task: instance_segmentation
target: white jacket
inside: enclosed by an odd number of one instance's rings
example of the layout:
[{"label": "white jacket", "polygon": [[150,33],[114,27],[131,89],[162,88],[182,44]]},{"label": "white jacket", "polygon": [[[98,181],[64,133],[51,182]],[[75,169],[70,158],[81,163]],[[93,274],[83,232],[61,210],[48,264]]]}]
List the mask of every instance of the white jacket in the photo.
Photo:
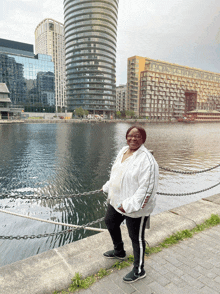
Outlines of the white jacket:
[{"label": "white jacket", "polygon": [[[158,183],[159,174],[159,170],[158,165],[152,154],[142,144],[137,151],[134,152],[131,159],[125,169],[121,181],[121,186],[119,198],[119,203],[121,203],[125,211],[124,215],[126,215],[133,218],[137,218],[143,216],[147,216],[151,214],[156,204],[156,194]],[[120,151],[116,159],[115,163],[121,156],[129,147],[125,145]],[[107,193],[109,189],[109,185],[111,181],[111,174],[110,176],[110,180],[106,182],[103,187],[103,191]],[[114,207],[118,212],[124,214],[116,207]]]}]

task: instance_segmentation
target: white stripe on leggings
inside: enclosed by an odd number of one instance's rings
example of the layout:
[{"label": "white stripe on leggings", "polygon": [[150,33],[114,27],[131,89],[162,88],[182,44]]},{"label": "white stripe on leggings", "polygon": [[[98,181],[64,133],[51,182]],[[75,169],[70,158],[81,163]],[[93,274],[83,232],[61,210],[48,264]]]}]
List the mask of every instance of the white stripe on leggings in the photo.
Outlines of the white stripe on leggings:
[{"label": "white stripe on leggings", "polygon": [[139,237],[140,253],[140,258],[138,270],[138,273],[141,273],[141,266],[143,263],[143,244],[141,238],[143,227],[143,225],[145,217],[144,215],[142,218],[141,216],[141,220],[139,232]]}]

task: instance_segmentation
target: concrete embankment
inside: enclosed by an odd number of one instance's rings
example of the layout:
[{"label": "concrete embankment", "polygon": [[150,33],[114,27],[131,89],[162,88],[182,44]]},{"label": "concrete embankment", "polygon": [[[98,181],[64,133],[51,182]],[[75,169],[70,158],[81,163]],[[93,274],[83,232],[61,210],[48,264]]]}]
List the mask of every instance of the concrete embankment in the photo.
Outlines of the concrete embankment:
[{"label": "concrete embankment", "polygon": [[24,123],[24,120],[1,120],[0,118],[0,124],[11,124],[20,123]]},{"label": "concrete embankment", "polygon": [[175,123],[176,121],[171,122],[169,121],[152,121],[144,119],[102,119],[103,120],[95,119],[25,119],[24,122],[27,123]]},{"label": "concrete embankment", "polygon": [[[112,242],[107,231],[64,246],[14,263],[0,268],[0,294],[7,294],[11,293],[16,294],[52,294],[55,290],[60,291],[68,287],[71,282],[71,279],[77,271],[85,277],[97,273],[100,268],[109,268],[115,263],[114,259],[110,260],[103,258],[102,253],[112,248]],[[171,235],[181,230],[194,228],[197,224],[201,224],[213,214],[220,214],[220,193],[213,196],[158,214],[151,217],[151,229],[146,231],[145,238],[150,247],[155,246]],[[122,225],[122,232],[127,255],[132,254],[132,248],[130,240],[128,236],[126,227]]]},{"label": "concrete embankment", "polygon": [[176,121],[171,122],[169,121],[152,121],[144,119],[108,119],[104,120],[92,119],[27,119],[26,118],[25,123],[175,123]]},{"label": "concrete embankment", "polygon": [[47,119],[41,118],[43,119],[34,119],[14,120],[0,120],[0,124],[19,123],[39,123],[43,124],[43,123],[47,124],[60,123],[101,123],[99,122],[106,123],[175,123],[176,121],[171,122],[169,121],[152,121],[144,119],[107,119],[105,120],[91,119]]}]

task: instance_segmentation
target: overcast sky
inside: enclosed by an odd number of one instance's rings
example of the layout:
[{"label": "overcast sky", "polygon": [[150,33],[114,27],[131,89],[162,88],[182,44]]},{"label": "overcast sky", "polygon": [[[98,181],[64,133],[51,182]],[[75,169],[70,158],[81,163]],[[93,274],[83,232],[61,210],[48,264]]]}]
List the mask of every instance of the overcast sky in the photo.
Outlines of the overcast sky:
[{"label": "overcast sky", "polygon": [[[220,0],[119,0],[118,31],[117,54],[116,68],[117,70],[117,85],[126,83],[127,58],[135,55],[152,58],[220,73]],[[45,18],[52,18],[63,23],[64,19],[63,14],[63,0],[0,0],[0,38],[23,42],[35,45],[34,32],[37,25]]]}]

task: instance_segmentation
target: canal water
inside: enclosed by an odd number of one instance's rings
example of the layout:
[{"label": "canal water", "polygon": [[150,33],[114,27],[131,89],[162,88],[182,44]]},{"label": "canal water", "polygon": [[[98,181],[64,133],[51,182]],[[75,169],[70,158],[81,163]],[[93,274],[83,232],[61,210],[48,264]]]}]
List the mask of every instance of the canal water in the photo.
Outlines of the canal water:
[{"label": "canal water", "polygon": [[[72,123],[60,124],[14,124],[0,125],[0,195],[6,194],[13,195],[48,195],[52,197],[59,195],[71,195],[76,193],[100,189],[108,179],[112,164],[119,150],[126,144],[125,133],[131,123]],[[179,170],[202,170],[217,165],[220,161],[220,127],[219,123],[183,124],[168,124],[141,124],[146,129],[148,137],[145,146],[153,152],[159,166]],[[81,225],[103,217],[106,209],[106,196],[100,193],[94,195],[58,200],[29,200],[0,197],[0,208],[9,211],[54,221]],[[91,231],[78,230],[67,234],[50,237],[15,240],[0,240],[0,266],[8,264],[89,236],[96,233]],[[173,173],[160,169],[160,178],[158,191],[168,193],[184,193],[198,191],[212,186],[220,181],[219,173],[220,167],[208,172],[190,175]],[[65,227],[35,221],[0,213],[0,236],[14,236],[35,235],[63,231]],[[220,192],[220,186],[202,193],[190,196],[158,196],[157,204],[154,215],[167,210]],[[93,226],[105,228],[104,222]]]}]

